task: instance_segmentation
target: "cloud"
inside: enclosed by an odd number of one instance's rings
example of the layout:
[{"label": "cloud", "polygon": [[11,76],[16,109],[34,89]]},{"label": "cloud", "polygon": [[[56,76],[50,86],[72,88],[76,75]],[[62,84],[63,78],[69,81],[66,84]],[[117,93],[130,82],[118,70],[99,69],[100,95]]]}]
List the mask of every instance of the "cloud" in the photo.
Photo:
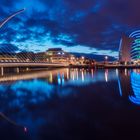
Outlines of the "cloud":
[{"label": "cloud", "polygon": [[0,53],[12,53],[18,51],[20,49],[18,47],[11,44],[0,44]]},{"label": "cloud", "polygon": [[124,1],[120,0],[107,0],[105,7],[103,8],[103,12],[106,12],[104,13],[109,15],[107,16],[111,16],[115,21],[126,24],[126,26],[130,26],[130,28],[135,27],[140,25],[140,15],[138,14],[140,11],[139,7],[140,3],[140,1],[138,0],[122,0]]},{"label": "cloud", "polygon": [[[11,11],[14,12],[20,7],[27,7],[26,11],[20,15],[16,17],[8,23],[1,29],[0,34],[1,42],[6,43],[12,43],[22,45],[26,42],[25,49],[30,47],[26,46],[39,46],[34,50],[41,50],[40,46],[44,45],[44,40],[47,39],[56,45],[64,45],[67,47],[80,46],[87,46],[87,48],[94,48],[98,50],[107,50],[118,51],[119,41],[123,33],[129,34],[132,30],[138,29],[140,22],[140,18],[138,13],[140,12],[139,7],[139,1],[137,0],[124,1],[118,0],[103,0],[99,1],[95,0],[86,0],[88,1],[81,0],[77,0],[73,1],[69,0],[35,0],[31,0],[30,3],[26,0],[20,0],[16,3],[12,1],[9,2],[1,0],[0,4],[1,10],[0,15],[2,18],[5,17],[11,13]],[[72,40],[61,38],[60,39],[60,35],[67,36]],[[32,44],[28,43],[32,41]],[[50,46],[47,43],[46,46]],[[46,43],[49,41],[45,41]]]}]

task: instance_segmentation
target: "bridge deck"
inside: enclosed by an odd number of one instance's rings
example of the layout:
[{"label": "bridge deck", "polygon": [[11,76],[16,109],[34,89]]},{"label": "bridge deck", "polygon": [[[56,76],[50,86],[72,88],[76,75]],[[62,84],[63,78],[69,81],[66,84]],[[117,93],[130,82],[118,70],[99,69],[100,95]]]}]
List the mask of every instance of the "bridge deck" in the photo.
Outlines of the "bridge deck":
[{"label": "bridge deck", "polygon": [[55,63],[40,63],[26,62],[16,63],[12,63],[8,62],[10,63],[0,63],[0,67],[64,67],[69,66],[69,64]]}]

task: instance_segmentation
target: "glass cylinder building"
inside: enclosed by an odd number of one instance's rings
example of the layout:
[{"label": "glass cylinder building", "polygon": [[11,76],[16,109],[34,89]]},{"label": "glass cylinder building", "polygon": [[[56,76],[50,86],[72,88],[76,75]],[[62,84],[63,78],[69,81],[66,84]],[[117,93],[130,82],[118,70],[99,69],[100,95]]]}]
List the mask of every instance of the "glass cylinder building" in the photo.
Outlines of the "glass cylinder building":
[{"label": "glass cylinder building", "polygon": [[134,61],[140,60],[140,30],[138,30],[133,32],[128,36],[133,39],[132,43],[131,52],[131,60]]}]

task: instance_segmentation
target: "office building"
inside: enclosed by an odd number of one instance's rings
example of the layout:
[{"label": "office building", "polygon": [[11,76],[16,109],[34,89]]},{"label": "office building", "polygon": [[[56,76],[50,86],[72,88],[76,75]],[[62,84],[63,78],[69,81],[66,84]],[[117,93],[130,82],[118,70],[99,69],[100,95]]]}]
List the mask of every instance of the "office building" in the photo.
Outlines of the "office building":
[{"label": "office building", "polygon": [[140,62],[140,30],[138,30],[133,32],[128,36],[133,39],[131,47],[131,57],[132,61],[136,62]]},{"label": "office building", "polygon": [[123,37],[121,39],[119,49],[119,62],[125,63],[130,62],[131,62],[131,51],[132,39],[131,38],[126,36],[127,35],[123,35]]},{"label": "office building", "polygon": [[71,56],[69,53],[63,51],[62,48],[51,48],[47,50],[46,53],[50,62],[55,63],[69,63]]}]

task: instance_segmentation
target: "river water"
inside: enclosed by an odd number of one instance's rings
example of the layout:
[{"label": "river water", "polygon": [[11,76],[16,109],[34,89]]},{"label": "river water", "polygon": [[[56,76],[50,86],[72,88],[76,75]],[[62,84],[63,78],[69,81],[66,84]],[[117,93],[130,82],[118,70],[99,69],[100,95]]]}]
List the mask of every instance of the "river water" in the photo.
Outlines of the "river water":
[{"label": "river water", "polygon": [[107,139],[127,139],[131,138],[134,139],[139,138],[140,122],[140,70],[132,70],[104,69],[100,70],[88,69],[58,69],[56,70],[47,70],[35,71],[27,73],[11,74],[7,76],[0,77],[0,139],[5,140],[13,139],[14,140],[85,140],[92,139],[90,140]]}]

